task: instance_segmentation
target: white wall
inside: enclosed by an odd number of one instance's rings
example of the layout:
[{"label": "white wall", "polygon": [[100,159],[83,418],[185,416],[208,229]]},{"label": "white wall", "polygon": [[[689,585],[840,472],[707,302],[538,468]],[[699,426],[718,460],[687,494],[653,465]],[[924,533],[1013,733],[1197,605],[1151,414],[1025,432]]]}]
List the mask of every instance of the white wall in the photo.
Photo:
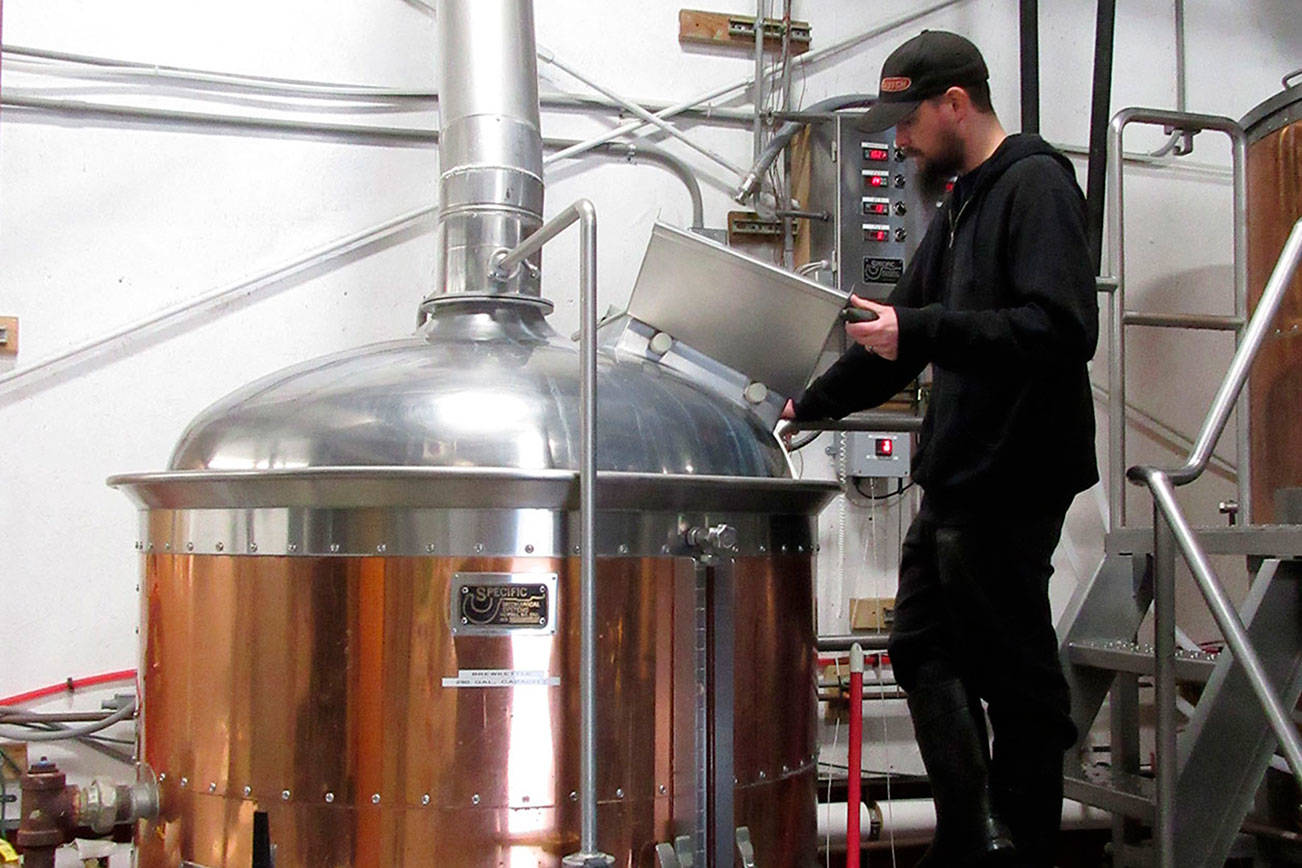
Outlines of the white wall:
[{"label": "white wall", "polygon": [[[7,367],[16,370],[150,313],[287,260],[314,246],[434,201],[436,158],[432,147],[392,146],[148,124],[87,121],[0,109],[0,314],[21,317],[21,356]],[[136,658],[136,517],[125,498],[102,484],[111,473],[162,468],[182,427],[204,406],[251,379],[301,359],[410,332],[416,303],[429,289],[434,245],[425,231],[150,339],[118,344],[66,376],[0,398],[0,552],[5,610],[27,641],[6,643],[0,696],[79,674],[131,667]],[[420,0],[363,0],[185,3],[151,0],[9,0],[3,7],[4,43],[227,72],[425,90],[434,90],[434,18]],[[1227,312],[1229,295],[1229,189],[1225,148],[1205,134],[1189,161],[1209,168],[1132,170],[1128,194],[1134,307]],[[743,55],[678,45],[676,3],[538,1],[538,39],[560,56],[627,96],[678,100],[750,74],[753,61]],[[1279,76],[1302,63],[1302,19],[1295,0],[1212,0],[1188,4],[1189,109],[1238,116],[1279,89]],[[655,215],[684,226],[690,214],[682,185],[659,168],[588,161],[561,166],[548,177],[548,213],[583,195],[594,199],[602,221],[599,266],[602,305],[623,303],[641,255],[642,227]],[[434,127],[428,106],[378,113],[345,112],[302,100],[253,103],[247,95],[121,84],[58,74],[5,60],[3,91],[272,117]],[[1131,398],[1172,426],[1192,434],[1228,356],[1225,342],[1200,336],[1136,334]],[[1051,140],[1081,145],[1087,140],[1094,3],[1041,0],[1043,132]],[[1113,105],[1173,106],[1175,92],[1171,2],[1122,0],[1119,12]],[[995,105],[1010,128],[1017,127],[1017,3],[969,0],[916,24],[968,32],[983,48],[992,68]],[[841,92],[873,89],[880,62],[904,34],[880,37],[800,74],[796,90],[805,103]],[[811,21],[817,48],[918,7],[908,0],[796,0],[795,15]],[[1089,495],[1073,511],[1053,590],[1058,609],[1101,552],[1101,499]],[[563,241],[549,251],[543,292],[557,302],[556,327],[566,333],[576,325],[574,253]],[[845,629],[837,613],[844,597],[894,592],[888,567],[836,582],[824,568],[822,629]],[[735,177],[674,141],[654,138],[701,170],[708,225],[721,226]],[[683,127],[737,163],[748,163],[752,144],[745,129],[688,123]],[[548,111],[542,119],[546,136],[580,136],[609,127],[613,119]],[[1185,496],[1196,520],[1215,521],[1215,503],[1233,490],[1221,479]],[[1135,436],[1131,460],[1170,460],[1172,456]],[[543,67],[544,89],[583,90],[555,68]],[[850,564],[878,534],[860,522]],[[753,13],[751,2],[716,0],[709,8]],[[1153,147],[1160,136],[1134,134],[1130,147]],[[826,475],[831,466],[814,456],[808,471]],[[1143,493],[1131,492],[1131,504],[1142,515]]]}]

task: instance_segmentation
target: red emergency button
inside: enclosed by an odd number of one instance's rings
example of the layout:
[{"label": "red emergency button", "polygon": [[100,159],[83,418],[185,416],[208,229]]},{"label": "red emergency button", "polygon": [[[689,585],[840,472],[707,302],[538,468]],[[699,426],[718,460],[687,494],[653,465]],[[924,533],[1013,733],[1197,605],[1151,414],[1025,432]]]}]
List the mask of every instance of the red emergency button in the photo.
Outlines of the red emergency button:
[{"label": "red emergency button", "polygon": [[893,454],[893,439],[889,438],[876,438],[875,443],[875,452],[878,457],[891,457]]}]

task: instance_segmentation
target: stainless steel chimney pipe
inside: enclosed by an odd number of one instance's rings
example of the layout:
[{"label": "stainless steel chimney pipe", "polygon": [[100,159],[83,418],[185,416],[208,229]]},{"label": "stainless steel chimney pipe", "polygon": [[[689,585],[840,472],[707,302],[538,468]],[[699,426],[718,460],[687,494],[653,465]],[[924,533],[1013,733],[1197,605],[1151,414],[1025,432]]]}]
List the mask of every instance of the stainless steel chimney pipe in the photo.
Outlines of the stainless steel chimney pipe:
[{"label": "stainless steel chimney pipe", "polygon": [[541,225],[543,205],[542,159],[533,10],[531,0],[441,0],[437,11],[440,76],[440,210],[438,230],[438,261],[434,291],[422,307],[428,309],[445,302],[492,295],[551,307],[540,296],[540,254],[536,254],[506,280],[493,277],[493,254],[514,248]]}]

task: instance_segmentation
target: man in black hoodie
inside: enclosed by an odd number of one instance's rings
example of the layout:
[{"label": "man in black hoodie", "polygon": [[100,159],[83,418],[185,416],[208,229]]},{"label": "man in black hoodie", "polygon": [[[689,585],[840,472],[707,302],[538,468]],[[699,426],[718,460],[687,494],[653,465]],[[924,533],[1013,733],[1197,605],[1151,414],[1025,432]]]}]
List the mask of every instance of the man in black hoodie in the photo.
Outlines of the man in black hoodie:
[{"label": "man in black hoodie", "polygon": [[[855,344],[792,405],[784,415],[797,420],[836,418],[889,400],[931,364],[932,385],[912,475],[925,494],[903,546],[890,655],[898,683],[904,688],[937,805],[937,835],[923,865],[1052,865],[1061,809],[1063,752],[1076,740],[1047,596],[1052,556],[1072,497],[1097,481],[1092,401],[1086,367],[1097,342],[1096,290],[1086,238],[1083,198],[1068,160],[1036,135],[1007,135],[990,105],[987,68],[976,46],[956,34],[926,30],[894,51],[883,65],[879,102],[867,113],[865,132],[896,126],[898,143],[928,181],[959,176],[886,305],[851,296],[852,305],[875,313],[877,319],[845,326]],[[995,737],[991,756],[981,701],[985,700]]]}]

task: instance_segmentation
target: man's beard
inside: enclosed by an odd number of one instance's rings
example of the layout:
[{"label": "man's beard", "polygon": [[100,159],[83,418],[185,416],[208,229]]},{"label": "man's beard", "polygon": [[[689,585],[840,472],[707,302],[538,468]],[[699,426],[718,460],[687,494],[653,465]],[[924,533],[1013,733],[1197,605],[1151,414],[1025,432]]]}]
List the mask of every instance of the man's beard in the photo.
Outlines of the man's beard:
[{"label": "man's beard", "polygon": [[958,174],[963,166],[965,157],[963,143],[956,132],[948,129],[942,133],[941,140],[935,153],[930,155],[917,155],[915,159],[917,170],[917,181],[925,200],[938,200],[946,194],[946,184]]}]

